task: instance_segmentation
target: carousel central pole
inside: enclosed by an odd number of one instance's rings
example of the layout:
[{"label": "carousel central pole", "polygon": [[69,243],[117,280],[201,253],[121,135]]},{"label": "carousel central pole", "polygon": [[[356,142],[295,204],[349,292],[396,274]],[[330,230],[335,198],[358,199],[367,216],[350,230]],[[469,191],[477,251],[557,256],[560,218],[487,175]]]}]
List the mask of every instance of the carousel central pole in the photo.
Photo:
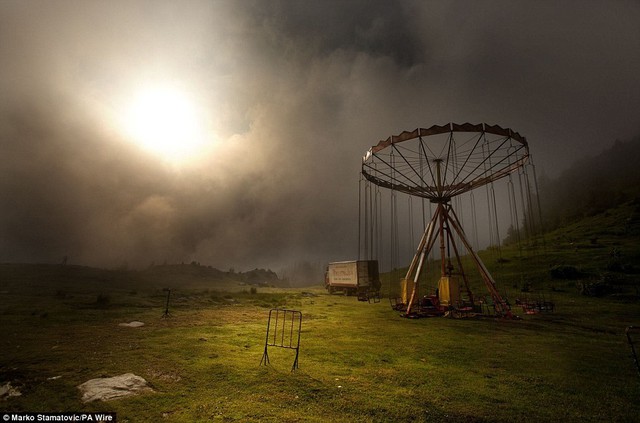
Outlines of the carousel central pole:
[{"label": "carousel central pole", "polygon": [[436,169],[436,186],[438,197],[438,206],[437,206],[440,216],[438,233],[439,237],[440,245],[441,269],[441,276],[444,277],[446,273],[445,243],[444,231],[445,221],[445,216],[443,212],[443,204],[444,200],[442,179],[441,170],[442,159],[435,159],[434,161]]}]

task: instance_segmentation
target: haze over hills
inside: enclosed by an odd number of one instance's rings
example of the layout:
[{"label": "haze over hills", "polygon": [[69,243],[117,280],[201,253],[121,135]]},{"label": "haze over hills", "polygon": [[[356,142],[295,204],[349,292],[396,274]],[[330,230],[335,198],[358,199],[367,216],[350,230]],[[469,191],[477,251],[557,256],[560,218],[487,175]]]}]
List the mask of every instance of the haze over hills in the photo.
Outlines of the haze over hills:
[{"label": "haze over hills", "polygon": [[12,292],[19,291],[23,288],[62,293],[77,291],[98,292],[147,290],[172,289],[202,289],[218,291],[229,291],[248,290],[252,287],[289,287],[288,281],[282,279],[274,272],[268,269],[255,269],[246,272],[224,271],[194,262],[189,264],[155,265],[143,270],[135,270],[123,268],[115,269],[104,269],[75,265],[51,264],[0,264],[0,291]]},{"label": "haze over hills", "polygon": [[[640,173],[636,168],[640,155],[640,136],[627,141],[616,141],[612,147],[592,157],[578,161],[553,180],[541,174],[539,181],[539,187],[544,227],[553,239],[598,238],[598,233],[605,231],[614,232],[619,239],[638,237],[636,233],[626,229],[636,227],[635,223],[640,219]],[[277,273],[269,269],[256,268],[248,271],[222,270],[197,262],[174,264],[151,265],[146,269],[132,270],[125,264],[112,270],[94,269],[78,266],[67,266],[67,276],[74,274],[81,278],[118,285],[134,281],[146,285],[169,286],[193,286],[225,289],[239,285],[272,286],[280,287],[317,285],[322,283],[325,263],[300,260],[287,267],[277,269]],[[28,267],[14,267],[10,269],[4,265],[3,270],[4,276],[20,268],[23,272]],[[640,256],[635,252],[627,251],[627,257]]]},{"label": "haze over hills", "polygon": [[539,180],[542,211],[546,229],[552,229],[565,225],[583,217],[603,212],[607,209],[635,199],[640,198],[640,172],[637,167],[640,160],[640,135],[630,140],[624,141],[617,140],[612,147],[592,157],[578,161],[571,166],[558,177],[553,179],[541,176]]},{"label": "haze over hills", "polygon": [[[637,168],[640,157],[640,136],[626,141],[617,140],[613,146],[595,155],[576,162],[554,179],[539,174],[539,191],[544,230],[548,232],[553,239],[559,238],[569,239],[562,236],[564,229],[573,238],[591,238],[598,237],[599,231],[615,232],[616,237],[638,237],[640,233],[630,232],[625,229],[635,227],[640,218],[640,173]],[[301,261],[282,272],[290,277],[292,285],[302,285],[322,280],[322,274],[326,263],[316,263]],[[514,243],[513,232],[507,231],[507,236],[502,239],[503,243]],[[623,206],[631,201],[635,204]],[[604,215],[599,218],[593,218],[600,214]]]}]

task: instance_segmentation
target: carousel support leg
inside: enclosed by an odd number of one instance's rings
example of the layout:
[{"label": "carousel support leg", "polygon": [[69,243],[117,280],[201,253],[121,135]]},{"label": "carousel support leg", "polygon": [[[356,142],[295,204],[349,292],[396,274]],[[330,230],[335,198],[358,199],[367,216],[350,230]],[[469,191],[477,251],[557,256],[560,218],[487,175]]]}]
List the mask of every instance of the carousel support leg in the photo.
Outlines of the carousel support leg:
[{"label": "carousel support leg", "polygon": [[492,297],[496,306],[500,308],[499,312],[509,317],[513,317],[509,307],[496,289],[495,282],[482,261],[471,246],[460,226],[454,211],[450,209],[451,215],[445,211],[445,215],[448,217],[451,224],[459,236],[466,248],[472,256],[484,281],[486,286]]},{"label": "carousel support leg", "polygon": [[[413,279],[414,283],[410,298],[401,298],[407,307],[407,313],[408,313],[414,298],[417,287],[417,282],[424,257],[425,248],[432,237],[438,213],[435,213],[424,232],[418,247],[407,272],[403,283],[407,284],[409,280]],[[427,254],[431,250],[427,248]]]}]

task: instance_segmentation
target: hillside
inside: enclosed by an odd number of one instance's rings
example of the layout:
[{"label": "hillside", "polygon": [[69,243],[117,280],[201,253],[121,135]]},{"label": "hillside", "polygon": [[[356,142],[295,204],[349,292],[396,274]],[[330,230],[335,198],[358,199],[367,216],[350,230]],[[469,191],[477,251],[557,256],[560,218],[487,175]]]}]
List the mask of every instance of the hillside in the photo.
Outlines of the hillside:
[{"label": "hillside", "polygon": [[520,242],[508,237],[501,247],[479,252],[487,266],[504,290],[517,297],[522,290],[537,292],[564,290],[595,296],[610,295],[637,301],[640,297],[640,176],[636,166],[640,158],[640,137],[625,142],[618,141],[609,149],[595,156],[577,162],[555,179],[542,177],[539,181],[544,233]]},{"label": "hillside", "polygon": [[535,239],[526,240],[521,246],[511,244],[504,248],[514,257],[537,257],[544,265],[545,274],[540,273],[542,269],[535,270],[525,265],[526,272],[539,276],[530,279],[546,281],[546,285],[554,287],[568,285],[587,295],[621,295],[625,293],[640,297],[640,269],[638,265],[640,258],[640,173],[637,168],[640,157],[640,136],[628,141],[616,141],[612,147],[595,156],[577,162],[555,179],[541,178],[539,185],[545,234]]},{"label": "hillside", "polygon": [[556,228],[570,223],[575,219],[596,214],[629,201],[640,198],[640,172],[638,172],[638,162],[640,158],[640,136],[628,141],[618,141],[610,148],[595,156],[577,162],[555,179],[540,177],[540,195],[544,218],[548,229]]},{"label": "hillside", "polygon": [[520,246],[513,244],[505,247],[501,250],[509,262],[501,264],[503,268],[510,268],[513,273],[523,272],[526,281],[538,288],[577,290],[586,295],[625,295],[629,298],[640,298],[640,269],[638,265],[640,258],[640,200],[632,200],[581,218],[575,217],[570,223],[552,230],[534,240],[529,240]]},{"label": "hillside", "polygon": [[[500,292],[513,303],[523,297],[542,297],[551,298],[562,292],[584,296],[603,297],[628,302],[640,302],[640,222],[640,201],[632,200],[603,211],[582,217],[576,217],[569,223],[531,239],[511,243],[479,251],[479,255],[495,280]],[[439,258],[431,258],[420,275],[420,295],[434,294],[440,275]],[[489,294],[470,256],[463,256],[462,265],[471,284],[471,291],[479,297]],[[382,275],[382,289],[385,296],[398,297],[400,293],[400,281],[408,271],[406,267]]]},{"label": "hillside", "polygon": [[32,289],[53,290],[77,290],[88,292],[129,291],[139,289],[205,289],[221,291],[235,291],[243,289],[248,285],[260,286],[287,287],[287,282],[279,278],[273,271],[266,269],[256,269],[245,272],[224,271],[208,266],[203,266],[195,262],[190,264],[164,265],[151,266],[143,270],[119,269],[115,270],[73,265],[27,264],[0,264],[0,279],[4,291],[28,286]]}]

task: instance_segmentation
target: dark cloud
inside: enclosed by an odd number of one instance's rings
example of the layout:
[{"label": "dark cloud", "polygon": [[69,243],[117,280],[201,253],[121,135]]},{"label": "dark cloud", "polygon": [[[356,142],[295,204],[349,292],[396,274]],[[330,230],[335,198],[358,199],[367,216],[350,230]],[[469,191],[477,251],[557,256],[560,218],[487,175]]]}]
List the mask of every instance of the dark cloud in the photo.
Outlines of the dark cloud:
[{"label": "dark cloud", "polygon": [[[406,129],[453,121],[489,122],[511,127],[528,137],[535,162],[549,174],[557,174],[578,157],[597,153],[619,138],[629,138],[639,133],[640,7],[636,2],[564,2],[560,4],[521,2],[382,2],[360,1],[310,2],[286,1],[264,2],[75,2],[3,1],[0,5],[0,197],[0,261],[58,261],[65,255],[80,263],[108,266],[196,260],[224,268],[276,267],[300,260],[352,259],[357,253],[357,181],[362,154],[379,140]],[[128,142],[114,122],[137,86],[148,81],[174,81],[193,96],[204,111],[212,136],[210,148],[188,166],[173,168]]]},{"label": "dark cloud", "polygon": [[259,2],[266,9],[259,15],[280,34],[303,46],[315,55],[327,55],[339,50],[352,51],[374,56],[384,56],[392,58],[398,65],[407,67],[423,62],[425,49],[421,39],[416,38],[407,22],[410,18],[409,9],[404,4],[392,5],[383,2],[330,0],[323,2],[301,2],[279,1],[267,3]]}]

